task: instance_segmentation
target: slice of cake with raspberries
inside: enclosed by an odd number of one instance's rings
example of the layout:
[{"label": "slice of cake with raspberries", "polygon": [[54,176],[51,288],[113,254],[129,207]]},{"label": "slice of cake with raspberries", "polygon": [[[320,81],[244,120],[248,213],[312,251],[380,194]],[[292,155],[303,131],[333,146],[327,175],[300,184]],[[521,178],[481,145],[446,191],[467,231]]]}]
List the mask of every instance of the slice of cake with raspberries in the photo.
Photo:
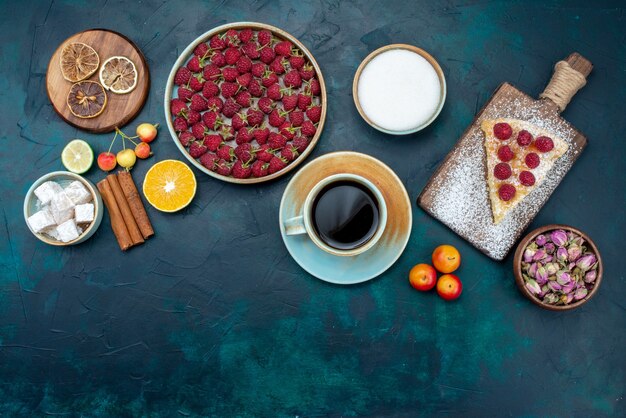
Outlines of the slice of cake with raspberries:
[{"label": "slice of cake with raspberries", "polygon": [[488,189],[494,224],[500,223],[514,207],[543,182],[547,174],[556,162],[568,150],[568,145],[565,141],[542,128],[523,120],[499,118],[482,121],[481,128],[485,135],[484,143],[486,154],[487,177]]}]

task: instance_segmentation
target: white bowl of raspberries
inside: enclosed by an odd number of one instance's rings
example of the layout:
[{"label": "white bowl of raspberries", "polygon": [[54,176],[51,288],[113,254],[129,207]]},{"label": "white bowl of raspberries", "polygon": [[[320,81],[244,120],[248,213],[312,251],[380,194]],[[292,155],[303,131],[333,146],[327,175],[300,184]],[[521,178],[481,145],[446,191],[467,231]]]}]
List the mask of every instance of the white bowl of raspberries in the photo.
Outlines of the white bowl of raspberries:
[{"label": "white bowl of raspberries", "polygon": [[220,26],[200,36],[183,51],[170,71],[165,94],[165,111],[168,127],[175,143],[188,160],[200,170],[221,180],[236,183],[256,183],[271,180],[288,172],[304,160],[312,150],[321,135],[326,114],[326,91],[321,71],[310,52],[293,36],[271,25],[249,22],[239,22]]}]

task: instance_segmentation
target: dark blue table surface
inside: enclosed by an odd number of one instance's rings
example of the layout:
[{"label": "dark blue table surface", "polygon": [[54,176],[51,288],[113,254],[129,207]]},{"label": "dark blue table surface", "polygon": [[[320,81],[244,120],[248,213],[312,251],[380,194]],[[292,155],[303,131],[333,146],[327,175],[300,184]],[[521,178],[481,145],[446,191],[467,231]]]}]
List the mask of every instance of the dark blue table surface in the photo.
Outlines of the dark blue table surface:
[{"label": "dark blue table surface", "polygon": [[[0,416],[60,415],[65,416],[323,416],[508,415],[624,416],[626,326],[623,240],[625,236],[626,30],[623,2],[501,2],[229,1],[54,1],[0,1],[0,208]],[[23,197],[34,179],[62,167],[59,158],[63,145],[76,136],[90,142],[98,153],[108,146],[110,136],[84,133],[60,121],[45,94],[45,73],[50,55],[65,38],[80,30],[103,26],[123,33],[139,44],[151,68],[152,85],[147,104],[129,131],[140,121],[164,122],[162,102],[167,75],[178,54],[200,34],[222,23],[247,20],[275,24],[296,36],[315,54],[328,84],[328,119],[322,138],[309,159],[337,150],[356,150],[380,158],[398,173],[413,200],[476,113],[500,82],[509,81],[536,97],[546,84],[555,62],[576,50],[596,65],[587,85],[575,98],[563,115],[589,137],[589,146],[532,224],[567,223],[584,230],[597,242],[605,261],[605,279],[596,297],[582,308],[564,314],[541,310],[524,298],[514,286],[510,256],[502,263],[491,261],[414,205],[413,231],[408,247],[397,263],[378,279],[353,287],[340,287],[322,282],[305,273],[289,255],[280,238],[277,219],[280,197],[292,174],[270,184],[243,187],[222,183],[197,172],[198,192],[191,206],[178,214],[164,214],[148,208],[157,236],[141,247],[120,253],[107,218],[89,242],[70,248],[48,247],[31,236],[22,217]],[[448,97],[443,111],[432,127],[408,137],[392,137],[376,132],[362,121],[352,103],[351,88],[355,67],[371,51],[388,43],[410,43],[426,49],[438,59],[447,77]],[[464,261],[458,273],[464,284],[463,296],[452,304],[411,290],[406,277],[411,265],[428,260],[433,247],[443,242],[459,247]],[[155,160],[182,157],[165,130],[154,144]],[[132,173],[141,180],[151,163],[141,162]],[[86,176],[95,183],[104,175],[95,167]]]}]

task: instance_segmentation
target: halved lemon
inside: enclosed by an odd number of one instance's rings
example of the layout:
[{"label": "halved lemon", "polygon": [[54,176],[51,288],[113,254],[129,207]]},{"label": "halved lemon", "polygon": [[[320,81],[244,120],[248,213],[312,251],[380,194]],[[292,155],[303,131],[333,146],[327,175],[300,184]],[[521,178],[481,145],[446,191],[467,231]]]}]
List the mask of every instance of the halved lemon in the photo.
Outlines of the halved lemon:
[{"label": "halved lemon", "polygon": [[158,210],[165,212],[175,212],[184,208],[192,201],[195,195],[197,185],[194,173],[185,163],[177,160],[164,160],[153,165],[148,171],[145,176],[143,184],[143,191],[144,195],[150,204]]},{"label": "halved lemon", "polygon": [[67,100],[67,104],[72,114],[77,117],[85,119],[95,117],[101,114],[105,108],[107,103],[107,96],[103,86],[94,81],[85,80],[73,84],[68,93]]},{"label": "halved lemon", "polygon": [[61,156],[62,162],[66,169],[77,174],[82,174],[89,170],[93,163],[94,155],[92,150],[88,143],[80,139],[74,139],[67,144],[63,150]]},{"label": "halved lemon", "polygon": [[100,62],[99,57],[95,50],[89,45],[78,42],[65,45],[60,53],[60,65],[62,74],[65,79],[72,82],[77,82],[86,79],[97,71]]},{"label": "halved lemon", "polygon": [[106,89],[118,94],[125,94],[131,92],[137,85],[138,76],[136,68],[133,62],[125,56],[114,56],[107,59],[100,68],[99,77],[101,83]]}]

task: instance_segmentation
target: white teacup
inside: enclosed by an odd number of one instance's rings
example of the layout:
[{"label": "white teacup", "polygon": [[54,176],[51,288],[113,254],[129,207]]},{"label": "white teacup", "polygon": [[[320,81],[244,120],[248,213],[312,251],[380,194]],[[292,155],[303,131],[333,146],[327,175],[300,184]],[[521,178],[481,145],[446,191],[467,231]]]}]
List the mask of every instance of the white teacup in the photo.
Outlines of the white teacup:
[{"label": "white teacup", "polygon": [[[339,256],[354,256],[362,253],[373,247],[381,237],[384,232],[387,221],[387,210],[386,203],[382,194],[378,188],[370,181],[362,176],[346,173],[337,174],[324,178],[313,187],[307,196],[303,205],[302,214],[285,221],[284,226],[286,235],[291,235],[308,234],[309,238],[321,249],[331,254]],[[325,243],[319,236],[314,227],[313,216],[313,205],[318,195],[326,186],[339,181],[349,181],[358,183],[368,189],[375,198],[378,205],[378,222],[377,229],[371,238],[356,248],[346,250],[335,248]]]}]

